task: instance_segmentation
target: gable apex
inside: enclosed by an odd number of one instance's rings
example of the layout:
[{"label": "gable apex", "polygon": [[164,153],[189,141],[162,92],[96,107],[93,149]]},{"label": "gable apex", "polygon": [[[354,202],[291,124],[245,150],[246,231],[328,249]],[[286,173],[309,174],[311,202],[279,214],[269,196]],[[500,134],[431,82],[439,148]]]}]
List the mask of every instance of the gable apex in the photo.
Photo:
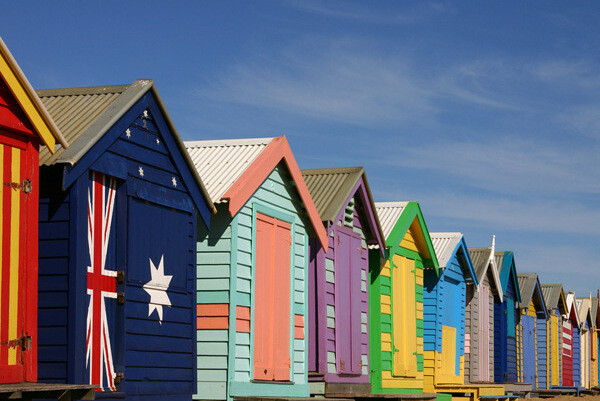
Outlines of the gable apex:
[{"label": "gable apex", "polygon": [[57,142],[64,148],[68,148],[68,143],[46,109],[2,39],[0,37],[0,76],[4,80],[10,91],[33,126],[37,134],[50,152],[55,152],[55,146]]}]

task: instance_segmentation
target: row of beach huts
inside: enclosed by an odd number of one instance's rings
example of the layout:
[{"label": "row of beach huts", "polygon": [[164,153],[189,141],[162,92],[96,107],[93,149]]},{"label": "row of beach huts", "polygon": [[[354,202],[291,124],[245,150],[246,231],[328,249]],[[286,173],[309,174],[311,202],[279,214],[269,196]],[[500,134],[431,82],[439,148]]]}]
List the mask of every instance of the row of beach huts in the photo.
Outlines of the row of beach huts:
[{"label": "row of beach huts", "polygon": [[540,396],[598,388],[600,312],[597,295],[578,298],[559,284],[546,284],[534,273],[519,273],[513,252],[496,248],[493,236],[482,248],[470,248],[461,233],[430,233],[418,202],[374,202],[363,167],[300,170],[285,137],[182,142],[152,80],[138,80],[129,85],[34,91],[4,43],[0,40],[0,301],[0,398],[107,399],[154,400],[299,400],[310,397],[336,399],[505,399],[537,392]]}]

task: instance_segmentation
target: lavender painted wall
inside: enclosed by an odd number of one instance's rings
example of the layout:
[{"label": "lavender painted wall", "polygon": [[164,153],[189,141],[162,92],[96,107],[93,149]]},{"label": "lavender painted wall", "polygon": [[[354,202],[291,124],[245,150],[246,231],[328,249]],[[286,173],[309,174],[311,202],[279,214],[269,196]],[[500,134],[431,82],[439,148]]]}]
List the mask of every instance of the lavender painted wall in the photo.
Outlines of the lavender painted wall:
[{"label": "lavender painted wall", "polygon": [[311,250],[310,257],[309,288],[309,361],[308,370],[313,373],[308,380],[342,383],[369,383],[368,345],[368,256],[367,241],[372,241],[369,227],[376,226],[376,218],[370,207],[362,179],[360,179],[335,220],[326,228],[330,237],[328,252],[321,250],[317,253]]}]

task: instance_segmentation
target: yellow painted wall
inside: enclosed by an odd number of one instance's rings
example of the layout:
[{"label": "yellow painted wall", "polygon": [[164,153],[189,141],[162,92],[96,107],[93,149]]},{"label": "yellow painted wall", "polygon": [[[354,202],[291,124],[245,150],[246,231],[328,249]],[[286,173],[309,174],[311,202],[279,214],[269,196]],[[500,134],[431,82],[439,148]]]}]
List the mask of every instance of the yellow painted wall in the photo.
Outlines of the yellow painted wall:
[{"label": "yellow painted wall", "polygon": [[559,317],[555,315],[551,315],[550,319],[551,341],[550,347],[551,351],[551,358],[552,362],[551,367],[551,379],[550,381],[552,386],[560,386],[560,361],[559,359],[562,355],[560,348],[559,333]]},{"label": "yellow painted wall", "polygon": [[[423,302],[416,302],[416,288],[423,285],[423,268],[416,268],[414,260],[398,255],[393,255],[391,265],[388,260],[384,265],[380,274],[391,278],[392,286],[392,296],[381,294],[381,314],[390,314],[393,327],[393,333],[382,333],[381,344],[383,352],[393,352],[392,371],[382,371],[382,388],[412,388],[419,389],[423,388],[424,372],[417,369],[417,354],[423,354],[423,338],[417,336],[416,322],[423,319]],[[409,231],[401,243],[408,249],[414,245],[413,237]]]}]

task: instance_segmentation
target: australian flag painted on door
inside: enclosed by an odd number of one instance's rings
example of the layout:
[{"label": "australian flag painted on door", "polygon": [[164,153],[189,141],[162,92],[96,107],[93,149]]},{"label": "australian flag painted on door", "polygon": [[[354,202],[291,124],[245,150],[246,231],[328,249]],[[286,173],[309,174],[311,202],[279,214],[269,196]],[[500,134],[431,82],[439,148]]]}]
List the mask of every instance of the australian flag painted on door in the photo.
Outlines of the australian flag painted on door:
[{"label": "australian flag painted on door", "polygon": [[[38,314],[40,327],[39,376],[42,381],[82,384],[89,383],[97,386],[96,398],[142,400],[191,400],[196,384],[195,316],[196,292],[195,254],[197,225],[206,222],[213,206],[191,162],[150,81],[140,80],[131,85],[113,87],[62,89],[58,99],[53,91],[41,91],[40,95],[50,112],[70,107],[74,119],[79,115],[78,107],[86,108],[82,115],[94,119],[91,128],[74,137],[71,148],[51,157],[41,154],[43,185],[40,191],[40,277]],[[103,102],[110,103],[109,108],[95,113],[88,108]],[[84,98],[98,101],[86,105]]]}]

